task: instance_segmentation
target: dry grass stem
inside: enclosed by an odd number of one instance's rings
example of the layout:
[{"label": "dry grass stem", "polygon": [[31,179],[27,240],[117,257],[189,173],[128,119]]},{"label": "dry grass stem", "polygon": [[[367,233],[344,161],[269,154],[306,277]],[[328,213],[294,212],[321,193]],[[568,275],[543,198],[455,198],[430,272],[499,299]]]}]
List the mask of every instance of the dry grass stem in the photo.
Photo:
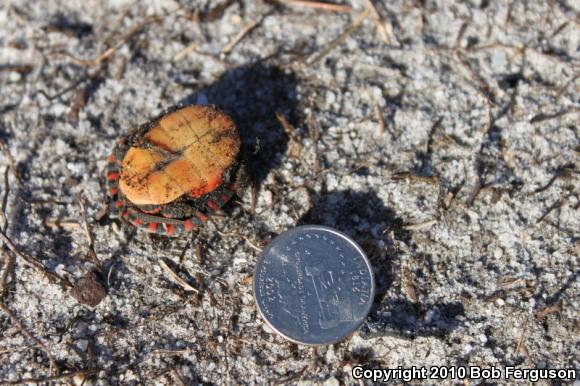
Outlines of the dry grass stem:
[{"label": "dry grass stem", "polygon": [[72,220],[46,220],[45,222],[45,226],[52,228],[74,229],[77,229],[81,227],[81,224],[76,221]]},{"label": "dry grass stem", "polygon": [[380,108],[376,103],[374,107],[375,116],[379,126],[379,136],[383,136],[385,132],[385,124],[383,116]]},{"label": "dry grass stem", "polygon": [[434,225],[439,221],[436,220],[432,220],[421,223],[413,224],[410,224],[403,226],[403,229],[408,230],[418,230],[422,229],[429,228]]},{"label": "dry grass stem", "polygon": [[173,58],[173,62],[177,62],[183,59],[184,58],[189,54],[193,52],[198,48],[198,44],[197,43],[193,43],[188,45],[178,52]]},{"label": "dry grass stem", "polygon": [[305,0],[280,0],[275,2],[282,5],[288,5],[292,6],[310,8],[314,9],[334,12],[341,13],[351,13],[353,9],[349,6],[345,5],[334,4],[325,2]]},{"label": "dry grass stem", "polygon": [[255,28],[257,27],[260,22],[260,20],[254,20],[238,33],[227,45],[222,48],[222,53],[227,54],[247,35]]},{"label": "dry grass stem", "polygon": [[307,61],[307,64],[311,65],[317,62],[323,58],[335,48],[348,38],[350,35],[360,27],[370,12],[368,8],[358,16],[348,28],[344,31],[334,40],[329,44],[323,50]]},{"label": "dry grass stem", "polygon": [[100,54],[96,58],[92,59],[79,59],[69,54],[63,54],[73,60],[78,65],[87,67],[99,65],[113,56],[117,50],[125,44],[132,38],[136,35],[142,32],[148,24],[161,21],[165,17],[158,15],[154,15],[156,16],[151,16],[131,29],[114,45]]},{"label": "dry grass stem", "polygon": [[199,295],[199,290],[196,289],[186,282],[173,271],[162,258],[159,262],[160,265],[171,278],[174,282],[183,288],[184,290],[194,292]]},{"label": "dry grass stem", "polygon": [[364,0],[365,5],[371,12],[372,19],[375,23],[380,37],[383,42],[388,45],[392,42],[391,36],[393,36],[392,32],[392,28],[390,24],[385,22],[381,17],[373,3],[372,0]]},{"label": "dry grass stem", "polygon": [[78,197],[78,201],[80,206],[83,228],[86,237],[88,241],[89,254],[92,260],[100,272],[102,266],[98,258],[94,249],[94,241],[87,219],[86,211],[86,207],[84,201],[84,199],[81,192]]},{"label": "dry grass stem", "polygon": [[8,145],[5,141],[4,139],[0,138],[0,150],[3,152],[7,159],[11,170],[19,186],[22,186],[21,177],[13,157],[9,149]]}]

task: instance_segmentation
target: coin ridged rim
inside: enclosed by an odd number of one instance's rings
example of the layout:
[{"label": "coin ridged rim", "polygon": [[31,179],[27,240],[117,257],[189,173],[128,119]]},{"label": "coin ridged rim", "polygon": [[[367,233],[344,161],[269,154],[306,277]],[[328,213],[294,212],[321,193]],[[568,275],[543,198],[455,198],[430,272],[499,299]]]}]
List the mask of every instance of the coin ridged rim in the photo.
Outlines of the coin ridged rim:
[{"label": "coin ridged rim", "polygon": [[[261,316],[268,326],[274,330],[278,334],[288,340],[295,343],[310,346],[318,346],[332,344],[339,342],[343,340],[357,331],[367,318],[374,303],[375,293],[376,289],[373,269],[368,257],[362,248],[350,237],[344,233],[336,229],[321,225],[301,225],[286,231],[276,236],[259,255],[254,269],[252,285],[253,294],[256,305]],[[256,284],[256,273],[258,269],[262,264],[264,257],[271,247],[276,244],[276,240],[291,236],[304,230],[313,231],[322,231],[331,233],[338,236],[346,241],[355,248],[364,261],[369,271],[370,275],[371,288],[370,293],[370,301],[359,323],[353,325],[346,334],[340,336],[335,339],[319,343],[313,343],[303,342],[287,335],[272,324],[265,315],[258,300]]]}]

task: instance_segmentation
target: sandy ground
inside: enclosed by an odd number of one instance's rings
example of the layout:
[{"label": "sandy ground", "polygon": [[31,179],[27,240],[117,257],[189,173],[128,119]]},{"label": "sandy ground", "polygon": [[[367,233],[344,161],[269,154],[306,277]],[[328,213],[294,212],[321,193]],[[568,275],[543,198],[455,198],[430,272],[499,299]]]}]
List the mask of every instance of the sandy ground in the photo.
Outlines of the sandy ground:
[{"label": "sandy ground", "polygon": [[[30,1],[13,1],[0,4],[0,112],[2,220],[0,383],[35,379],[76,384],[254,384],[273,383],[360,384],[350,375],[353,367],[467,366],[580,369],[578,165],[579,80],[579,11],[571,1],[374,1],[383,26],[361,0],[342,12],[254,1]],[[251,189],[192,238],[163,239],[97,215],[105,202],[104,169],[115,139],[176,103],[213,103],[231,114],[241,129],[256,188],[253,211]],[[251,291],[252,272],[260,249],[275,235],[298,224],[322,224],[338,228],[356,239],[371,258],[378,288],[374,308],[362,328],[342,343],[315,348],[288,343],[268,329],[260,319]],[[95,308],[88,304],[105,288],[106,295]],[[84,225],[80,197],[86,206],[88,237]],[[200,293],[184,289],[170,271]],[[466,384],[478,381],[448,379],[444,382]],[[80,280],[96,270],[96,281]],[[276,112],[289,122],[284,128]]]}]

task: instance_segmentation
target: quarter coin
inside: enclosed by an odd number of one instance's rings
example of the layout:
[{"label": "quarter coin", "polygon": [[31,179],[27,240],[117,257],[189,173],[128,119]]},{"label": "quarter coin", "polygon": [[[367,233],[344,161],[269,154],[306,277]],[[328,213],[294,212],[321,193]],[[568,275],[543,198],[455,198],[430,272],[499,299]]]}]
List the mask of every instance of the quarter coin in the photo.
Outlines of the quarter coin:
[{"label": "quarter coin", "polygon": [[372,305],[375,289],[373,274],[369,261],[362,249],[350,238],[337,230],[327,227],[315,225],[298,226],[279,235],[269,244],[259,256],[253,278],[253,291],[258,308],[265,321],[278,333],[293,342],[310,345],[317,345],[334,343],[346,337],[356,330],[366,318]]}]

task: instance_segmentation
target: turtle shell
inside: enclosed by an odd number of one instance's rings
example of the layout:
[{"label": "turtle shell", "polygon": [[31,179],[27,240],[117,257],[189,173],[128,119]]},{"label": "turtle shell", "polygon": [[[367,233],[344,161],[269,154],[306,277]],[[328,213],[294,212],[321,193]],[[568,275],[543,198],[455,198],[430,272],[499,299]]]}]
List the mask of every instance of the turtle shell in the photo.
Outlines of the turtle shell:
[{"label": "turtle shell", "polygon": [[147,124],[143,125],[119,141],[110,157],[107,176],[112,211],[136,225],[145,225],[151,231],[164,230],[167,234],[167,223],[172,231],[178,225],[189,229],[192,222],[204,221],[209,212],[217,211],[232,196],[239,165],[240,141],[239,133],[233,121],[227,114],[212,106],[200,106],[194,105],[170,110]]}]

